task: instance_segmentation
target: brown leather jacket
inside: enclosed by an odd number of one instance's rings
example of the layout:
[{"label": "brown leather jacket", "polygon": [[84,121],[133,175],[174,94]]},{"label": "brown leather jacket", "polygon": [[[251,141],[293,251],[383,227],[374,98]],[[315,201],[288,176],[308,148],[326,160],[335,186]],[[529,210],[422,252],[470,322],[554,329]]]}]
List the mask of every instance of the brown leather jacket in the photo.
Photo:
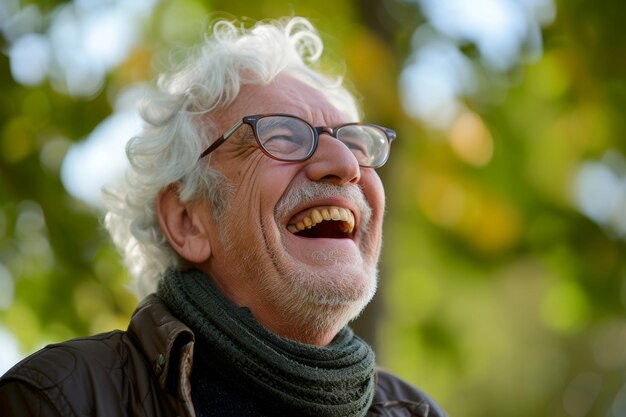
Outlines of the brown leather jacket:
[{"label": "brown leather jacket", "polygon": [[[189,375],[191,371],[194,335],[187,326],[175,318],[156,296],[150,296],[142,302],[133,316],[127,331],[116,331],[48,346],[22,361],[0,378],[0,416],[94,416],[105,417],[128,416],[195,416],[190,395]],[[367,416],[397,416],[442,417],[446,414],[425,394],[386,372],[378,369],[375,396]]]}]

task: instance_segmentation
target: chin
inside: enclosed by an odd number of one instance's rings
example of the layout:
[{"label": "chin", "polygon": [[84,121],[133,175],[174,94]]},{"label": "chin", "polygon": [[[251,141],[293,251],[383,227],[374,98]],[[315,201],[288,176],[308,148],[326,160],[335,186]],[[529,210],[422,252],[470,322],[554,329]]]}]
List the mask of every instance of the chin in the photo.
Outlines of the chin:
[{"label": "chin", "polygon": [[272,299],[273,303],[292,324],[301,328],[312,335],[322,333],[337,332],[344,326],[359,315],[375,294],[377,286],[377,267],[364,268],[353,264],[335,264],[315,268],[299,266],[280,271],[280,281],[265,286],[266,295]]}]

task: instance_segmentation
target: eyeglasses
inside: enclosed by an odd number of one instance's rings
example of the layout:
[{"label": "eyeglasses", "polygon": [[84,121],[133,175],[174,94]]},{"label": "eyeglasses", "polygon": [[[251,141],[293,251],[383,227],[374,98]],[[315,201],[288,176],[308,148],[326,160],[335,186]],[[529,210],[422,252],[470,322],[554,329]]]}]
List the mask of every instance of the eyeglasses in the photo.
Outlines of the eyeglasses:
[{"label": "eyeglasses", "polygon": [[296,116],[285,114],[266,114],[246,116],[229,129],[200,155],[199,159],[208,155],[221,145],[238,129],[244,124],[251,126],[256,140],[261,150],[269,157],[277,160],[291,162],[305,161],[313,155],[317,147],[320,134],[325,133],[341,141],[353,153],[361,167],[370,168],[377,168],[384,165],[389,155],[391,142],[396,139],[396,134],[393,130],[373,124],[365,123],[346,123],[333,128],[321,126],[314,127],[306,121]]}]

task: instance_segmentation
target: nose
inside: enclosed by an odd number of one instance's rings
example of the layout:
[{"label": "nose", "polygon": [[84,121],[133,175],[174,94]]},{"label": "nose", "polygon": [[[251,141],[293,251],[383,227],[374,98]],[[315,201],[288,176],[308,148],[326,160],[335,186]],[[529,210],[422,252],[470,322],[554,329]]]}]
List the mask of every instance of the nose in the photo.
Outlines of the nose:
[{"label": "nose", "polygon": [[349,183],[358,183],[361,177],[360,167],[356,158],[346,145],[332,136],[325,132],[319,135],[318,145],[314,153],[307,162],[305,169],[308,178],[313,181],[324,181],[332,183],[336,185],[343,185]]}]

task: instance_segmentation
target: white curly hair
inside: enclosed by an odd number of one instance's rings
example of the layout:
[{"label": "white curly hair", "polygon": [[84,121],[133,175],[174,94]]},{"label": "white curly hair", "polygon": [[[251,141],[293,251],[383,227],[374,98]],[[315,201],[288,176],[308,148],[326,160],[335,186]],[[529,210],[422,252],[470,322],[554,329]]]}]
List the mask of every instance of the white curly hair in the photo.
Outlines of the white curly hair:
[{"label": "white curly hair", "polygon": [[224,179],[220,172],[210,167],[210,157],[198,162],[198,155],[221,134],[206,115],[217,109],[227,107],[236,99],[242,85],[270,83],[278,74],[287,74],[321,91],[334,106],[352,120],[359,120],[359,111],[354,98],[343,84],[343,77],[323,74],[319,69],[323,46],[321,38],[311,23],[305,18],[293,17],[280,20],[259,22],[248,28],[241,23],[225,20],[214,21],[200,45],[193,49],[182,65],[168,75],[162,75],[158,80],[157,87],[141,105],[141,114],[146,123],[142,132],[127,143],[127,154],[130,164],[124,184],[103,190],[106,209],[105,224],[114,242],[123,253],[127,267],[134,279],[132,286],[139,297],[154,291],[165,268],[182,266],[182,261],[168,243],[158,224],[155,202],[159,192],[172,184],[177,184],[181,202],[205,197],[212,205],[216,214],[223,209],[228,198]]}]

